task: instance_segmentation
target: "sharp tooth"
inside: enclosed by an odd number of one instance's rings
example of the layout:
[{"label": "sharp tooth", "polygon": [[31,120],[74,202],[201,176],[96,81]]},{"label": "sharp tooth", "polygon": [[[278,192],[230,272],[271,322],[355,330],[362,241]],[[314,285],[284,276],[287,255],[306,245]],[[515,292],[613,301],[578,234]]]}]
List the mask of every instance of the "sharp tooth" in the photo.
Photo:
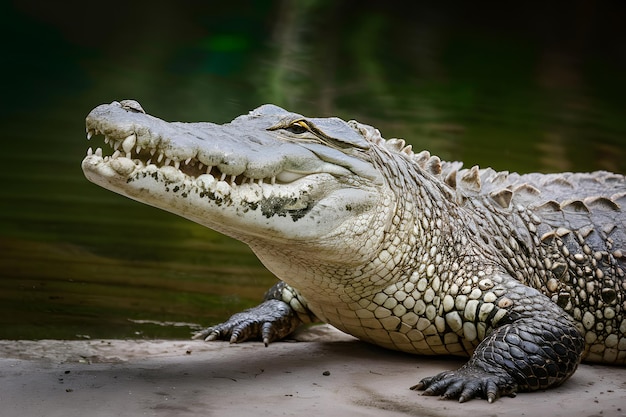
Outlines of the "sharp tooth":
[{"label": "sharp tooth", "polygon": [[220,181],[224,181],[226,177],[226,174],[224,173],[223,172],[220,178]]},{"label": "sharp tooth", "polygon": [[135,147],[136,143],[136,135],[133,133],[125,138],[122,143],[122,147],[124,151],[128,154],[132,152],[133,147]]},{"label": "sharp tooth", "polygon": [[119,141],[115,141],[113,145],[113,149],[116,150],[118,150],[121,144],[121,142]]},{"label": "sharp tooth", "polygon": [[198,169],[201,170],[202,170],[202,169],[204,165],[202,162],[199,162],[198,165]]},{"label": "sharp tooth", "polygon": [[153,148],[149,150],[151,156],[153,156],[156,152],[156,148]]},{"label": "sharp tooth", "polygon": [[110,167],[119,174],[124,176],[128,175],[133,172],[136,168],[135,163],[129,159],[125,158],[121,158],[119,159],[111,160]]},{"label": "sharp tooth", "polygon": [[93,151],[91,147],[89,147],[87,151],[87,155],[89,156],[93,155]]},{"label": "sharp tooth", "polygon": [[236,185],[236,175],[231,175],[230,183],[232,187],[233,186]]},{"label": "sharp tooth", "polygon": [[163,153],[160,153],[157,159],[157,162],[160,163],[161,163],[162,159],[163,161],[164,155]]},{"label": "sharp tooth", "polygon": [[151,159],[148,159],[146,163],[146,167],[147,166],[151,164]]},{"label": "sharp tooth", "polygon": [[109,138],[105,136],[104,143],[107,144],[109,143]]},{"label": "sharp tooth", "polygon": [[87,140],[90,140],[93,135],[93,131],[89,131],[88,129],[87,134]]},{"label": "sharp tooth", "polygon": [[170,164],[171,160],[170,158],[166,158],[164,164],[166,166],[168,166]]},{"label": "sharp tooth", "polygon": [[177,169],[181,168],[180,167],[180,161],[174,161],[174,167]]},{"label": "sharp tooth", "polygon": [[258,184],[261,185],[263,184],[263,178],[259,178],[258,180]]},{"label": "sharp tooth", "polygon": [[211,166],[207,166],[207,168],[206,173],[209,174],[211,173],[213,167]]},{"label": "sharp tooth", "polygon": [[190,156],[189,158],[185,160],[185,164],[188,165],[191,161],[192,158]]},{"label": "sharp tooth", "polygon": [[115,159],[119,157],[121,153],[119,152],[121,151],[115,151],[112,156],[113,159]]},{"label": "sharp tooth", "polygon": [[101,148],[97,148],[95,152],[96,156],[101,157],[102,157],[102,150]]},{"label": "sharp tooth", "polygon": [[204,174],[195,179],[196,184],[200,187],[206,190],[208,190],[215,183],[215,179],[213,176]]},{"label": "sharp tooth", "polygon": [[104,158],[104,162],[109,162],[110,158],[109,156],[105,156]]},{"label": "sharp tooth", "polygon": [[136,153],[138,154],[140,153],[142,149],[140,145],[137,145],[136,149]]}]

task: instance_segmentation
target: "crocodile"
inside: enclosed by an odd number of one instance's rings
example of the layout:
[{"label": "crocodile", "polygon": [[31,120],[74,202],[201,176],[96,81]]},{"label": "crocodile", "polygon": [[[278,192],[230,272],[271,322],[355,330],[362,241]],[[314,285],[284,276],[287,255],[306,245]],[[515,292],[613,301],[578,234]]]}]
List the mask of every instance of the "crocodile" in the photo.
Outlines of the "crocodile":
[{"label": "crocodile", "polygon": [[325,322],[368,343],[399,351],[423,355],[455,355],[469,358],[461,368],[422,379],[410,389],[462,402],[481,397],[491,402],[500,397],[558,386],[573,374],[581,361],[626,365],[626,247],[626,176],[602,171],[587,173],[517,174],[444,161],[426,151],[416,152],[400,138],[384,139],[375,127],[337,118],[309,118],[267,103],[225,124],[169,122],[147,114],[137,101],[127,100],[97,106],[86,117],[87,138],[101,134],[113,153],[104,156],[102,148],[89,148],[81,166],[87,179],[111,191],[176,214],[244,242],[279,280],[259,304],[197,334],[198,339],[235,341],[262,340],[265,344],[288,337],[302,323]]}]

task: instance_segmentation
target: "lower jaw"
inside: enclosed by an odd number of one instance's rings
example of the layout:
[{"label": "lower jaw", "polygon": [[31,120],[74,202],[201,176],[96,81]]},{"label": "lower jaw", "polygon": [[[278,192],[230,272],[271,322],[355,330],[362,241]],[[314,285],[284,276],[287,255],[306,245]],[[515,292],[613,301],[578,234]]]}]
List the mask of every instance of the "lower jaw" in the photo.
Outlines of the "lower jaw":
[{"label": "lower jaw", "polygon": [[293,183],[277,185],[261,182],[257,182],[238,184],[218,179],[207,173],[193,178],[171,166],[159,167],[152,165],[145,166],[143,162],[126,158],[106,159],[91,154],[83,160],[82,167],[85,175],[90,181],[107,189],[132,199],[176,214],[220,232],[244,240],[233,229],[245,230],[246,234],[263,235],[271,228],[278,230],[284,226],[284,222],[293,223],[302,218],[309,208],[314,205],[313,184],[328,174],[317,174],[300,179]]}]

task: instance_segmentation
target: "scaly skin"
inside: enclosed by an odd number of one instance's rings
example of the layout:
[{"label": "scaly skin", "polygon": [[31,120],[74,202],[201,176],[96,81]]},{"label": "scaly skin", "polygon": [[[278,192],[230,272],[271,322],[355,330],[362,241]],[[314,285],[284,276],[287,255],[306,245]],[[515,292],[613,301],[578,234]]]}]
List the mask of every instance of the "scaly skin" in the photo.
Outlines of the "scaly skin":
[{"label": "scaly skin", "polygon": [[426,152],[416,154],[399,139],[384,140],[374,128],[351,121],[306,118],[273,106],[263,106],[222,126],[206,123],[168,123],[148,115],[134,100],[96,107],[87,118],[87,134],[104,133],[109,143],[123,151],[103,158],[101,150],[89,151],[82,165],[88,179],[112,191],[175,213],[245,242],[281,281],[269,291],[264,302],[196,335],[207,340],[224,339],[234,342],[260,338],[266,344],[285,337],[301,324],[321,320],[365,341],[396,350],[425,355],[450,354],[471,357],[462,368],[421,380],[413,389],[464,401],[478,396],[493,401],[500,396],[561,385],[574,373],[581,358],[602,363],[626,364],[626,335],[624,262],[626,182],[624,176],[602,172],[583,174],[518,175],[444,162]]}]

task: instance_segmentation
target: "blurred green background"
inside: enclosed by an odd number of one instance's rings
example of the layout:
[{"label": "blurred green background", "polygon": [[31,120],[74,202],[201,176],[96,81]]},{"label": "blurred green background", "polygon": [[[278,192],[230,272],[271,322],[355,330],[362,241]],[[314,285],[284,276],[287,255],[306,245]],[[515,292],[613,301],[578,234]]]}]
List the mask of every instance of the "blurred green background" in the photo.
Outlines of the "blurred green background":
[{"label": "blurred green background", "polygon": [[97,105],[127,98],[138,99],[149,113],[167,120],[225,122],[267,101],[310,116],[337,116],[374,125],[387,137],[404,137],[416,150],[427,149],[445,159],[518,172],[588,171],[602,169],[626,173],[626,3],[620,1],[484,2],[450,1],[433,2],[304,0],[300,1],[176,1],[45,2],[28,0],[0,4],[2,75],[0,181],[0,338],[160,337],[187,338],[194,327],[213,324],[258,301],[274,280],[244,245],[171,215],[126,199],[87,182],[79,166],[86,151],[84,116]]}]

